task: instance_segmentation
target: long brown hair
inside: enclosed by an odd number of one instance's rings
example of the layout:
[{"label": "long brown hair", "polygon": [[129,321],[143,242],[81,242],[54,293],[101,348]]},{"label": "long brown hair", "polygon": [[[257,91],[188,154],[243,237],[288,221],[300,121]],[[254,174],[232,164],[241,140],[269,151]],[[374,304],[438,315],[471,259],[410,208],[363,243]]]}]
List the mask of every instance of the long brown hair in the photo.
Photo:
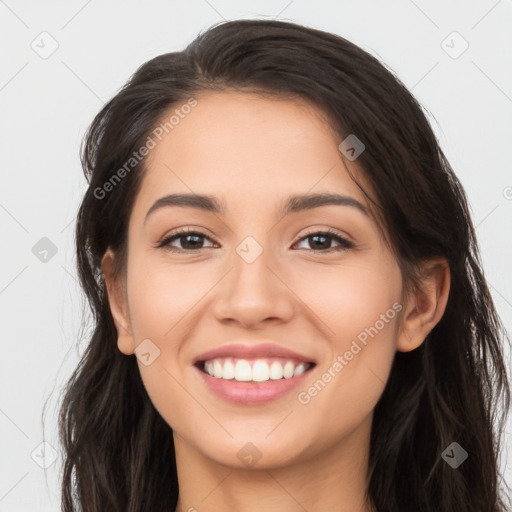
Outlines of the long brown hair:
[{"label": "long brown hair", "polygon": [[[374,413],[370,447],[369,498],[379,512],[504,512],[507,505],[500,491],[499,455],[502,430],[510,404],[510,391],[501,344],[508,340],[498,317],[485,280],[465,193],[440,147],[420,105],[392,72],[367,52],[339,36],[287,22],[259,20],[240,20],[221,23],[200,34],[184,51],[162,54],[141,66],[122,89],[103,107],[90,126],[82,150],[82,164],[89,185],[77,215],[76,238],[78,274],[93,314],[94,329],[80,363],[67,383],[60,410],[59,431],[65,455],[62,479],[62,510],[75,511],[169,512],[175,508],[179,493],[172,431],[153,406],[142,383],[135,356],[125,356],[117,349],[117,332],[112,319],[100,263],[108,246],[118,255],[118,271],[125,269],[128,219],[143,176],[145,159],[140,160],[104,197],[98,197],[100,190],[142,145],[165,113],[199,92],[233,87],[283,96],[294,95],[307,99],[325,113],[342,140],[353,132],[367,147],[357,160],[376,196],[390,240],[407,282],[411,281],[418,263],[433,256],[447,259],[451,273],[451,288],[446,313],[421,346],[412,352],[396,354],[389,380]],[[455,441],[469,454],[467,460],[454,470],[440,455]]]}]

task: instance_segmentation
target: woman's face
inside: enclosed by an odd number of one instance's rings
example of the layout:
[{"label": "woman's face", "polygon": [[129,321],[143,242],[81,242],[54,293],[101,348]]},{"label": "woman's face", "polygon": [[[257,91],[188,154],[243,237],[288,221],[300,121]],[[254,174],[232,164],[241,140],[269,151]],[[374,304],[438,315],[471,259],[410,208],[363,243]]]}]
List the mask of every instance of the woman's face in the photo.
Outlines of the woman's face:
[{"label": "woman's face", "polygon": [[[348,439],[367,439],[373,410],[384,389],[397,346],[398,314],[401,308],[402,282],[400,270],[368,211],[365,196],[348,175],[338,147],[341,142],[311,106],[236,92],[206,93],[150,151],[146,174],[130,217],[126,290],[126,331],[119,339],[119,349],[127,355],[136,350],[141,376],[153,404],[181,441],[209,459],[232,466],[278,467],[342,449]],[[156,202],[172,194],[208,195],[220,209],[213,211],[205,201],[195,201],[196,206],[171,204],[172,200]],[[343,197],[337,204],[297,200],[287,207],[290,197],[332,193]],[[290,377],[291,372],[300,373],[300,362],[315,364],[302,374]],[[200,232],[200,236],[187,234],[168,240],[178,230]],[[347,163],[358,177],[357,160]],[[214,377],[204,373],[204,366],[214,372]],[[216,354],[206,354],[215,349],[226,349]],[[158,247],[167,238],[168,245]]]}]

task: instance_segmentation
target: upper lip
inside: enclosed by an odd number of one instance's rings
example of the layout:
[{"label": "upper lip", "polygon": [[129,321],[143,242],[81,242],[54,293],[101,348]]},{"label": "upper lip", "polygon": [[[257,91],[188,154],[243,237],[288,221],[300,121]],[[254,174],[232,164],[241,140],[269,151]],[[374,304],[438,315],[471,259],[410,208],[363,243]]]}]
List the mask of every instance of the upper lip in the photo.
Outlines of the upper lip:
[{"label": "upper lip", "polygon": [[204,361],[224,357],[231,357],[245,359],[265,358],[274,357],[287,358],[304,362],[316,362],[311,358],[282,346],[270,343],[264,343],[262,344],[231,344],[222,346],[203,353],[196,357],[194,364]]}]

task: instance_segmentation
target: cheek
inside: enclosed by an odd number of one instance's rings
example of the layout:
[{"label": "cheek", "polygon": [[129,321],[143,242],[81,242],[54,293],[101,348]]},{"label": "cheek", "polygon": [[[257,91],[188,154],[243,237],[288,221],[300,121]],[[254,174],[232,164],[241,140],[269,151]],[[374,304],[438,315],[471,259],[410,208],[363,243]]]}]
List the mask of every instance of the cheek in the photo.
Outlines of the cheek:
[{"label": "cheek", "polygon": [[[305,269],[294,277],[293,290],[301,299],[317,316],[325,326],[323,330],[330,341],[332,348],[342,351],[360,333],[371,327],[378,321],[377,329],[387,335],[392,330],[388,327],[393,325],[396,314],[393,304],[399,302],[402,294],[402,280],[399,268],[393,260],[373,258],[363,262],[355,260],[343,266],[320,267],[313,273]],[[385,329],[381,322],[385,321]],[[385,320],[380,320],[383,314]]]},{"label": "cheek", "polygon": [[189,418],[197,414],[197,406],[183,386],[183,377],[180,359],[184,334],[193,331],[194,307],[211,285],[198,283],[196,276],[191,281],[191,273],[177,266],[163,265],[159,262],[153,262],[149,265],[147,261],[136,266],[136,259],[133,257],[133,265],[128,275],[129,308],[134,339],[136,344],[148,338],[158,347],[158,355],[151,364],[145,365],[137,358],[138,365],[142,380],[154,407],[172,428],[185,429]]},{"label": "cheek", "polygon": [[336,327],[342,336],[337,338],[337,350],[338,354],[342,353],[351,367],[347,364],[348,373],[358,372],[358,378],[363,374],[371,376],[373,372],[377,381],[383,382],[386,378],[395,353],[398,319],[402,306],[400,302],[402,286],[402,281],[400,271],[396,265],[382,266],[376,266],[354,275],[353,279],[347,279],[348,292],[343,299],[344,312],[341,321]]},{"label": "cheek", "polygon": [[171,336],[175,327],[181,326],[181,322],[190,314],[210,287],[214,276],[198,274],[198,270],[192,270],[187,267],[169,264],[165,265],[160,262],[150,265],[141,265],[136,269],[134,264],[132,273],[128,278],[129,303],[133,330],[136,339],[153,338],[160,340]]},{"label": "cheek", "polygon": [[366,416],[374,407],[383,392],[394,358],[399,314],[402,308],[400,301],[402,286],[401,274],[397,265],[384,261],[369,265],[340,269],[328,275],[317,274],[314,279],[315,287],[310,286],[309,300],[315,312],[328,326],[326,357],[318,371],[318,379],[308,387],[300,390],[298,402],[307,409],[329,410],[330,418],[350,418],[356,422]]},{"label": "cheek", "polygon": [[336,319],[334,330],[340,335],[335,337],[340,349],[346,347],[347,341],[358,339],[364,343],[365,333],[373,339],[379,337],[384,342],[383,338],[389,341],[393,336],[394,321],[397,311],[392,307],[400,298],[400,279],[394,280],[387,275],[368,271],[347,276],[345,280],[340,287],[341,291],[338,296],[338,315],[332,317]]}]

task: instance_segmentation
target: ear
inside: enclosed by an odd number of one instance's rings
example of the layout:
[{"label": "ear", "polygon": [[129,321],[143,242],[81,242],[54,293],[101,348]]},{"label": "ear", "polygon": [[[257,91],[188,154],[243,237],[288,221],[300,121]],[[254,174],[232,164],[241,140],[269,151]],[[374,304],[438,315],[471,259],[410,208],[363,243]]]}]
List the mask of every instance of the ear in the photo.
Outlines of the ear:
[{"label": "ear", "polygon": [[127,355],[133,355],[135,348],[134,341],[131,330],[131,326],[128,311],[128,307],[126,291],[126,285],[121,279],[114,276],[113,270],[113,266],[115,255],[109,247],[103,256],[101,265],[104,277],[111,312],[118,334],[118,347],[121,352]]},{"label": "ear", "polygon": [[406,306],[401,321],[397,343],[397,350],[403,352],[411,351],[421,345],[427,336],[440,320],[445,311],[450,289],[450,272],[448,262],[442,258],[425,262],[420,270],[421,281],[417,289],[411,292],[406,300]]}]

